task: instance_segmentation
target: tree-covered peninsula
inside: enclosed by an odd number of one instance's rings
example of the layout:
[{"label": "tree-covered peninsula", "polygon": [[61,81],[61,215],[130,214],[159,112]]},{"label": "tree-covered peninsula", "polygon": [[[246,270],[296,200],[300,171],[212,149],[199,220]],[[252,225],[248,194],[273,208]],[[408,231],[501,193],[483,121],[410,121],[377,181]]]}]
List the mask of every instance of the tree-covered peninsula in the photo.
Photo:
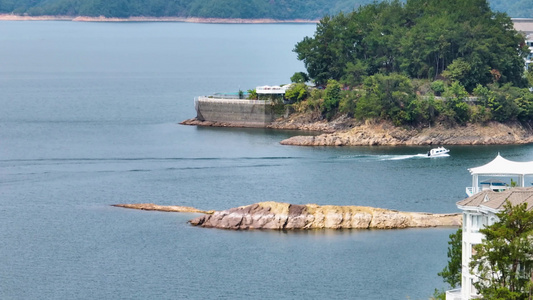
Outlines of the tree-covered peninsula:
[{"label": "tree-covered peninsula", "polygon": [[[0,13],[37,16],[45,15],[84,16],[96,17],[100,16],[124,18],[131,17],[189,17],[212,18],[234,18],[251,19],[264,18],[280,20],[291,20],[298,19],[317,20],[326,15],[334,15],[340,12],[350,12],[364,5],[373,3],[373,0],[115,0],[111,1],[95,0],[0,0]],[[533,8],[530,4],[530,0],[507,1],[503,0],[491,0],[490,3],[493,9],[504,12],[513,17],[533,17]]]},{"label": "tree-covered peninsula", "polygon": [[[464,125],[468,123],[507,122],[516,121],[529,124],[533,118],[533,95],[527,87],[533,85],[533,74],[525,72],[524,59],[529,53],[524,35],[513,28],[513,23],[506,13],[493,12],[486,0],[408,0],[404,3],[397,1],[372,3],[347,14],[341,13],[332,17],[327,16],[320,20],[313,37],[307,37],[297,44],[294,50],[307,69],[307,74],[295,74],[292,79],[295,83],[286,95],[293,103],[296,110],[317,112],[329,120],[343,113],[358,120],[381,120],[390,121],[395,125],[431,125],[437,123],[451,125]],[[307,75],[320,89],[310,89],[303,83]]]}]

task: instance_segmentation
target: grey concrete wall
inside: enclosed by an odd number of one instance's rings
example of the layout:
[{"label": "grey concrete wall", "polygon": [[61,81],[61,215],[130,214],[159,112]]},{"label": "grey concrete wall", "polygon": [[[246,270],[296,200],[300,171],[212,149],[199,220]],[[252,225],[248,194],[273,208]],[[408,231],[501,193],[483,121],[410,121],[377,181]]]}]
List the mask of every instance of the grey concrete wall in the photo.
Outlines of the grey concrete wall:
[{"label": "grey concrete wall", "polygon": [[248,126],[264,126],[269,124],[273,121],[274,115],[273,116],[272,106],[270,101],[231,99],[220,99],[214,98],[200,97],[195,100],[195,106],[197,113],[197,119],[204,121],[209,121],[229,123]]}]

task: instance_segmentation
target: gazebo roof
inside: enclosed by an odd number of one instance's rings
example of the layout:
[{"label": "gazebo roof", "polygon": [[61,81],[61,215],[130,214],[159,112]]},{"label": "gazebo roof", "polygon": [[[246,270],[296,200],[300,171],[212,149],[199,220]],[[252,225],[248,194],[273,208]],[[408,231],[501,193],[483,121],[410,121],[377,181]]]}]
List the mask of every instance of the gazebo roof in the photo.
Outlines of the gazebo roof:
[{"label": "gazebo roof", "polygon": [[472,175],[502,175],[506,176],[511,175],[533,175],[533,161],[525,162],[519,162],[511,161],[502,157],[499,153],[496,158],[490,162],[482,166],[472,168],[468,169]]}]

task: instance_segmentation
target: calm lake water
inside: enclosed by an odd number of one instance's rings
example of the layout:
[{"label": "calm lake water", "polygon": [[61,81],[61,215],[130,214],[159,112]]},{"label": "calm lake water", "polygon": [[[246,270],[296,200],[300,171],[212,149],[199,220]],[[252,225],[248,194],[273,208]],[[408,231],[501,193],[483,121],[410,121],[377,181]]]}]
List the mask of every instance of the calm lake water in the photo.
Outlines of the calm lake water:
[{"label": "calm lake water", "polygon": [[0,22],[0,299],[394,299],[428,299],[434,289],[447,287],[436,274],[445,266],[448,236],[455,228],[392,230],[363,230],[288,232],[254,231],[238,232],[190,227],[186,222],[198,215],[138,211],[115,208],[109,204],[151,202],[163,205],[183,205],[216,210],[271,200],[302,204],[366,205],[406,211],[457,212],[455,203],[464,198],[464,188],[471,183],[467,169],[490,161],[499,153],[512,160],[533,160],[533,146],[451,147],[451,157],[432,159],[416,156],[429,150],[425,147],[352,147],[336,148],[280,146],[279,141],[298,133],[255,129],[198,128],[176,124],[195,115],[193,97],[214,92],[232,92],[257,86],[287,83],[294,72],[305,70],[292,51],[295,43],[314,32],[315,25],[245,25],[150,23]]}]

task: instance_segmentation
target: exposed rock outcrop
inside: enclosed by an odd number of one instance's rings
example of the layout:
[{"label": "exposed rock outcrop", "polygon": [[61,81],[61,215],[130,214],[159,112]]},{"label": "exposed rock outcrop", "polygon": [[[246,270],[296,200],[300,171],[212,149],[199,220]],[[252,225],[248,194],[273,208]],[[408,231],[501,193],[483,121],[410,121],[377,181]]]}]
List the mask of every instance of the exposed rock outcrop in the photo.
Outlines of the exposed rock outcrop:
[{"label": "exposed rock outcrop", "polygon": [[431,128],[409,129],[393,126],[389,123],[384,122],[377,124],[362,124],[346,130],[339,130],[333,133],[327,133],[316,136],[295,136],[280,142],[284,145],[313,146],[366,146],[387,145],[391,146],[400,145],[478,145],[501,144],[524,144],[533,142],[533,130],[524,127],[519,124],[504,124],[493,122],[485,125],[477,124],[472,124],[450,128],[440,125]]},{"label": "exposed rock outcrop", "polygon": [[320,206],[315,204],[299,205],[275,202],[262,202],[255,204],[216,212],[211,215],[206,215],[190,220],[191,225],[206,227],[240,230],[249,229],[269,229],[280,230],[303,229],[362,229],[373,228],[384,229],[418,227],[451,226],[461,226],[461,214],[437,214],[410,212],[402,212],[377,208],[357,206],[336,206],[330,205]]},{"label": "exposed rock outcrop", "polygon": [[115,204],[111,206],[126,208],[144,210],[154,211],[173,212],[181,212],[196,213],[211,214],[215,211],[205,211],[197,209],[192,207],[182,206],[166,206],[158,205],[151,203],[141,203],[137,204]]}]

